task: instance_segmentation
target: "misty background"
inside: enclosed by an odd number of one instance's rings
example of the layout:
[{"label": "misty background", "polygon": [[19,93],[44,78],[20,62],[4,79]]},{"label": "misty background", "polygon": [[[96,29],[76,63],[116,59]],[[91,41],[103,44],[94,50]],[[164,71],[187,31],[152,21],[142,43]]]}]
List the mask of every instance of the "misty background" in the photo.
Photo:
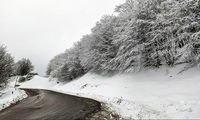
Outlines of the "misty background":
[{"label": "misty background", "polygon": [[25,57],[30,59],[35,67],[35,72],[37,72],[41,75],[45,75],[46,68],[49,60],[59,53],[64,52],[66,48],[68,48],[72,46],[74,42],[79,41],[83,34],[84,35],[90,33],[90,30],[101,17],[103,15],[108,14],[112,14],[115,7],[117,5],[124,2],[124,0],[73,0],[75,1],[67,0],[5,0],[0,0],[0,44],[3,44],[7,46],[7,50],[12,54],[16,61],[20,59]]}]

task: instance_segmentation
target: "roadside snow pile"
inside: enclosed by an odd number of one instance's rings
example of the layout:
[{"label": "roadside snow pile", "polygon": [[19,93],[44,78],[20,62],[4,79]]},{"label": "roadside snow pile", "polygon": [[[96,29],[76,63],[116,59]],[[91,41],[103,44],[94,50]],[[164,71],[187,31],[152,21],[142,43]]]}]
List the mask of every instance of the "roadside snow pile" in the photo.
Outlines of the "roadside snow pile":
[{"label": "roadside snow pile", "polygon": [[[138,73],[116,75],[112,77],[105,77],[95,74],[89,73],[77,80],[68,83],[63,85],[50,82],[45,78],[36,77],[32,80],[23,84],[22,83],[22,87],[39,88],[48,89],[57,91],[69,94],[77,95],[91,98],[107,103],[110,108],[118,113],[123,117],[129,119],[193,119],[199,119],[200,117],[200,74],[199,76],[200,71],[198,68],[194,68],[187,71],[183,73],[178,74],[181,68],[181,66],[171,69],[164,67],[156,71],[154,70]],[[31,83],[36,83],[35,86]]]},{"label": "roadside snow pile", "polygon": [[25,91],[13,88],[8,88],[2,91],[0,91],[0,110],[4,109],[12,104],[13,104],[27,97],[27,93],[26,95]]},{"label": "roadside snow pile", "polygon": [[14,104],[19,101],[27,97],[27,93],[26,95],[25,91],[15,88],[14,89],[15,84],[15,80],[17,79],[16,77],[12,77],[9,81],[9,82],[6,88],[0,91],[0,110],[2,110],[11,105],[12,104]]}]

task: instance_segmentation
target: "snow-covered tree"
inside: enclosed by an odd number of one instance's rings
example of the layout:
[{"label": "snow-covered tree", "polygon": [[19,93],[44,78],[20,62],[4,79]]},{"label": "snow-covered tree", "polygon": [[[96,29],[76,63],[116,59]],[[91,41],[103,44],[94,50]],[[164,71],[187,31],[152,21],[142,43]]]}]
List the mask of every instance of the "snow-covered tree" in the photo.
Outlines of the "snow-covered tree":
[{"label": "snow-covered tree", "polygon": [[[123,14],[129,14],[129,19],[119,16],[119,19],[121,19],[121,26],[117,28],[118,32],[118,33],[115,38],[114,42],[117,47],[118,45],[118,49],[116,57],[111,60],[110,63],[112,69],[121,72],[125,72],[123,71],[130,72],[137,71],[144,67],[153,66],[159,66],[160,64],[160,59],[158,55],[158,48],[159,50],[157,43],[153,37],[150,38],[149,33],[153,31],[153,26],[158,23],[155,22],[157,16],[156,16],[159,12],[159,8],[157,7],[161,3],[157,3],[156,1],[139,1],[138,4],[137,9],[134,14],[130,12],[125,11]],[[130,4],[130,0],[126,0],[128,1],[120,8],[123,9],[128,9],[126,8],[121,8],[124,6],[129,6],[130,8],[134,8],[136,4]]]},{"label": "snow-covered tree", "polygon": [[14,69],[14,74],[17,75],[22,75],[20,76],[26,75],[32,71],[33,71],[34,67],[29,59],[23,58],[20,60],[16,63],[15,62]]},{"label": "snow-covered tree", "polygon": [[[114,46],[113,41],[115,33],[115,28],[118,24],[118,19],[114,16],[105,16],[98,22],[97,22],[96,26],[92,29],[92,33],[86,37],[85,37],[83,42],[86,42],[90,44],[89,45],[87,49],[86,47],[87,53],[83,53],[85,58],[83,59],[82,64],[85,64],[89,67],[87,68],[92,68],[93,71],[98,72],[109,71],[109,67],[108,69],[107,66],[108,61],[114,57],[115,57],[116,53],[115,44]],[[90,40],[85,40],[85,39],[89,39]],[[85,43],[81,43],[83,44]]]},{"label": "snow-covered tree", "polygon": [[68,49],[63,53],[55,57],[50,62],[48,66],[47,73],[47,75],[50,75],[50,77],[57,78],[61,81],[63,82],[65,81],[69,81],[81,76],[85,73],[85,69],[83,67],[80,62],[79,53],[81,51],[80,48],[80,44],[78,43],[76,44],[75,44],[73,49]]},{"label": "snow-covered tree", "polygon": [[79,57],[81,65],[84,67],[85,71],[90,71],[92,69],[92,65],[90,61],[93,57],[94,56],[92,52],[91,44],[93,39],[93,36],[91,35],[87,35],[83,36],[83,37],[80,42],[80,52]]},{"label": "snow-covered tree", "polygon": [[[66,52],[67,54],[64,60],[52,60],[48,69],[48,74],[55,70],[53,73],[60,75],[61,71],[67,71],[66,76],[69,76],[69,70],[75,66],[79,66],[86,72],[91,71],[99,73],[122,72],[130,72],[139,71],[148,68],[157,68],[162,65],[173,66],[179,64],[186,63],[191,66],[200,65],[200,39],[200,9],[199,0],[126,0],[126,2],[116,7],[115,11],[117,15],[105,16],[100,20],[92,30],[90,34],[84,36],[78,44],[78,45]],[[57,67],[56,62],[60,62]],[[75,64],[70,61],[76,61]],[[71,57],[75,55],[77,57]]]},{"label": "snow-covered tree", "polygon": [[7,53],[6,48],[5,46],[0,46],[0,84],[5,83],[6,83],[6,82],[8,78],[9,77],[11,76],[13,71],[12,70],[14,69],[12,69],[14,61],[12,56],[11,58],[11,55]]},{"label": "snow-covered tree", "polygon": [[55,77],[55,73],[56,73],[58,72],[54,72],[63,65],[66,63],[64,62],[68,60],[67,59],[68,54],[65,52],[66,53],[62,53],[58,55],[57,55],[51,60],[50,61],[47,67],[46,75],[51,76],[49,75],[54,75]]},{"label": "snow-covered tree", "polygon": [[68,52],[68,58],[66,62],[65,60],[65,64],[60,68],[60,74],[59,74],[60,76],[58,78],[63,81],[68,81],[73,80],[83,75],[84,73],[85,75],[85,71],[83,66],[81,65],[80,60],[80,53],[81,49],[80,51],[81,48],[79,43],[77,43],[75,44],[73,49],[66,50],[67,54]]}]

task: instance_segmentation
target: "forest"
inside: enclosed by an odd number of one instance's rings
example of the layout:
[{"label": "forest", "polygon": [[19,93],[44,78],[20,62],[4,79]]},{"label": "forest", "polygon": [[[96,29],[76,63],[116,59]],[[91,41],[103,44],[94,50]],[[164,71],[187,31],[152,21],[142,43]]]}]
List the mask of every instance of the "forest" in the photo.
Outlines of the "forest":
[{"label": "forest", "polygon": [[9,53],[8,53],[5,45],[0,45],[0,90],[5,87],[8,82],[9,78],[13,76],[23,76],[28,74],[29,73],[34,70],[34,66],[33,66],[31,61],[30,60],[26,58],[22,58],[22,59],[16,62],[15,61],[13,56]]},{"label": "forest", "polygon": [[126,0],[126,2],[120,5],[116,6],[114,15],[104,15],[91,30],[91,33],[83,36],[79,42],[75,43],[73,47],[56,56],[49,62],[46,73],[49,77],[57,78],[61,81],[71,81],[85,74],[90,71],[98,74],[109,75],[120,73],[125,73],[138,72],[149,69],[156,69],[163,65],[171,67],[184,63],[186,69],[200,65],[200,1],[196,0]]}]

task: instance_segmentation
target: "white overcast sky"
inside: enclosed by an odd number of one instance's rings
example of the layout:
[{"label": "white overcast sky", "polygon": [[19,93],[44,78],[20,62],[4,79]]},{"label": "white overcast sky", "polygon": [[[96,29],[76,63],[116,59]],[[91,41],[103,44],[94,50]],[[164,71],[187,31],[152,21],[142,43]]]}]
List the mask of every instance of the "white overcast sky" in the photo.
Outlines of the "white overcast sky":
[{"label": "white overcast sky", "polygon": [[90,30],[101,17],[103,15],[108,14],[112,14],[116,5],[124,2],[126,0],[0,0],[0,44],[4,44],[7,46],[7,50],[14,56],[16,61],[22,58],[30,58],[35,67],[35,71],[39,73],[40,75],[44,75],[45,70],[49,60],[59,53],[72,46],[74,42],[79,40],[85,34],[90,33]]}]

